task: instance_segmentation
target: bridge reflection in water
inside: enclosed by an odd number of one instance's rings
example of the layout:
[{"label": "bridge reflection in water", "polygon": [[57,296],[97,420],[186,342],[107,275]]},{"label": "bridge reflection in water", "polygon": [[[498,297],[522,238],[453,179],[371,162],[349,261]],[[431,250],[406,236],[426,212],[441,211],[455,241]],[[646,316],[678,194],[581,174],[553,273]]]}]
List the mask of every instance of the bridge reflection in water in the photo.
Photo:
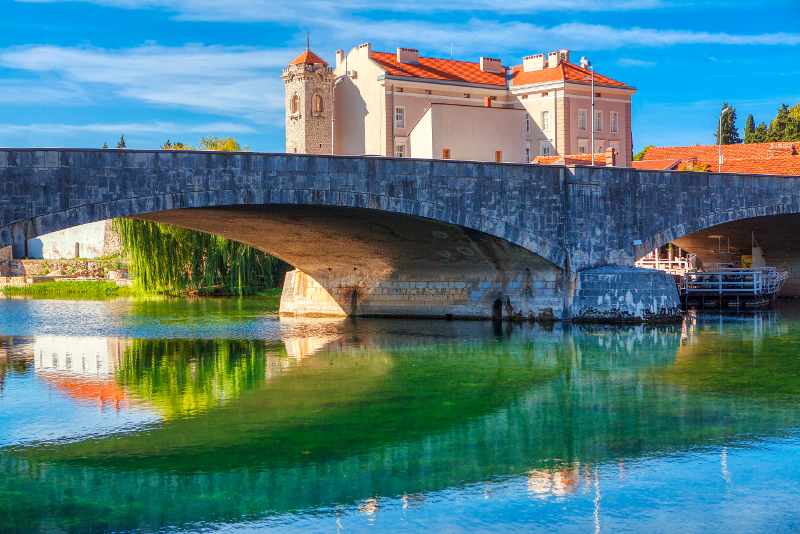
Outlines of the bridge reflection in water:
[{"label": "bridge reflection in water", "polygon": [[[18,393],[10,384],[20,377],[32,378],[86,406],[114,406],[98,412],[97,418],[114,417],[115,411],[138,410],[150,413],[158,422],[122,431],[36,443],[0,434],[7,446],[0,450],[0,532],[156,529],[254,520],[300,510],[328,512],[341,505],[353,505],[365,515],[380,513],[381,497],[400,497],[405,507],[421,504],[431,492],[517,476],[526,477],[531,498],[597,491],[597,465],[619,465],[620,470],[645,458],[737,442],[741,436],[776,437],[800,424],[795,395],[800,389],[800,362],[781,356],[798,333],[769,315],[722,327],[690,318],[681,326],[611,328],[470,323],[446,322],[423,325],[399,321],[283,321],[283,341],[24,337],[3,337],[0,367],[5,402]],[[77,366],[89,353],[102,372]]]}]

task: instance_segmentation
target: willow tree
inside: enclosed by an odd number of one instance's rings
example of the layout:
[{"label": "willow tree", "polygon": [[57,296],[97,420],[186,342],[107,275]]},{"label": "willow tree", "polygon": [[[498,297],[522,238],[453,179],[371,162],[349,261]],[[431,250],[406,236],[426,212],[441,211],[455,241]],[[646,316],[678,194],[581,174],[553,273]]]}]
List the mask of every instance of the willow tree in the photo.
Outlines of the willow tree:
[{"label": "willow tree", "polygon": [[[287,264],[250,246],[209,234],[169,225],[141,220],[120,218],[114,220],[114,227],[120,235],[124,253],[129,256],[137,287],[143,291],[180,292],[192,290],[202,293],[226,293],[234,295],[252,294],[262,288],[274,287],[281,282],[282,275],[288,268]],[[197,150],[250,151],[249,147],[242,147],[231,137],[218,138],[209,136],[201,139],[201,143],[197,148],[187,144],[166,142],[161,148],[167,150]]]}]

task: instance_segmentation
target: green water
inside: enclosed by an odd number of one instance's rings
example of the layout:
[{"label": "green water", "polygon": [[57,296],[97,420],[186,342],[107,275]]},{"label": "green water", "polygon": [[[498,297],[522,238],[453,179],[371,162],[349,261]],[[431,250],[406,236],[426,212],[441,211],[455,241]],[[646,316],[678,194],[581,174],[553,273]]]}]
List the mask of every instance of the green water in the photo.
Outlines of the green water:
[{"label": "green water", "polygon": [[624,328],[495,324],[487,322],[373,320],[279,320],[274,297],[245,299],[76,301],[0,300],[0,532],[241,531],[509,531],[792,532],[800,529],[800,351],[800,321],[795,309],[785,309],[744,316],[691,316],[682,325]]}]

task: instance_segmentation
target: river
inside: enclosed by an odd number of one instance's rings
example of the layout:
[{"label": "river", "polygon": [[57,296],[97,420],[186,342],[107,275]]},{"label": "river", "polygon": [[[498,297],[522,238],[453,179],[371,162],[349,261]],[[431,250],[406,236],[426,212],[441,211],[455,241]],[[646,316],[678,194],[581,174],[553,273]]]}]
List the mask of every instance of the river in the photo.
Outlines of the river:
[{"label": "river", "polygon": [[450,321],[277,318],[277,298],[64,300],[0,299],[0,533],[147,532],[350,532],[373,531],[406,532],[798,532],[800,518],[800,308],[784,305],[772,310],[740,315],[690,314],[681,324],[621,327]]}]

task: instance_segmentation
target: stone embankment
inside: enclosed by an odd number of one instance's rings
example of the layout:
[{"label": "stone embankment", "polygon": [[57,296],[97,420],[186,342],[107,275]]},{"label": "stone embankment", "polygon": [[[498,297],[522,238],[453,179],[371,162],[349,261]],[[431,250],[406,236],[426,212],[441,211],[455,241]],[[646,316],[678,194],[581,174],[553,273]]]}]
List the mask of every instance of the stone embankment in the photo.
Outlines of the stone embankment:
[{"label": "stone embankment", "polygon": [[7,286],[20,286],[60,280],[98,280],[113,281],[122,286],[128,286],[132,284],[128,272],[129,263],[118,259],[106,260],[91,259],[87,260],[33,260],[11,259],[0,264],[0,288]]}]

